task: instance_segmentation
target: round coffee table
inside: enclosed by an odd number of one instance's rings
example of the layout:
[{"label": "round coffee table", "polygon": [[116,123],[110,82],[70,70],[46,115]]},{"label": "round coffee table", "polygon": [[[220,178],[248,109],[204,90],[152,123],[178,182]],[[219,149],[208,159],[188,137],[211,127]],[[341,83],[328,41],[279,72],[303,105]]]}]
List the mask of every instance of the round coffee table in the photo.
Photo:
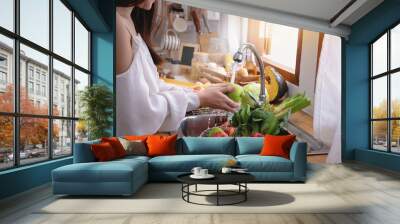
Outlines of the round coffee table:
[{"label": "round coffee table", "polygon": [[[194,179],[190,177],[191,173],[188,174],[183,174],[178,176],[176,179],[182,183],[181,192],[182,190],[182,199],[189,203],[201,205],[215,205],[219,206],[228,205],[232,205],[244,202],[247,200],[247,193],[249,190],[246,184],[255,180],[255,178],[253,175],[246,173],[235,173],[223,174],[221,173],[213,174],[215,177],[211,179]],[[194,202],[190,200],[191,196],[216,197],[216,204],[206,204]],[[229,203],[221,203],[221,197],[231,197],[234,196],[240,196],[239,200]],[[217,189],[213,190],[198,190],[197,185],[215,185]],[[238,186],[237,190],[228,190],[220,189],[220,185],[234,185]],[[195,186],[195,190],[193,191],[190,190],[190,186]],[[205,194],[210,192],[214,192],[216,194]]]}]

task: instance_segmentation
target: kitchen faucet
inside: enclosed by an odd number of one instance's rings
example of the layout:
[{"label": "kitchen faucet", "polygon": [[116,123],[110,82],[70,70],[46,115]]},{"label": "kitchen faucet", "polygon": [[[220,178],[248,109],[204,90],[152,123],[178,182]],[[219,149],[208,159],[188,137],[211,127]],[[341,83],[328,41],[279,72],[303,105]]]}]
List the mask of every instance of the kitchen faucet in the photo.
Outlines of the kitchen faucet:
[{"label": "kitchen faucet", "polygon": [[[244,55],[243,55],[246,49],[248,49],[254,53],[260,72],[260,83],[261,87],[260,91],[259,100],[257,103],[260,104],[264,103],[266,101],[265,82],[265,74],[264,65],[262,60],[254,45],[250,43],[245,43],[240,46],[238,51],[234,54],[233,59],[235,63],[240,63],[243,61]],[[234,76],[235,75],[235,71],[234,70],[233,75]]]}]

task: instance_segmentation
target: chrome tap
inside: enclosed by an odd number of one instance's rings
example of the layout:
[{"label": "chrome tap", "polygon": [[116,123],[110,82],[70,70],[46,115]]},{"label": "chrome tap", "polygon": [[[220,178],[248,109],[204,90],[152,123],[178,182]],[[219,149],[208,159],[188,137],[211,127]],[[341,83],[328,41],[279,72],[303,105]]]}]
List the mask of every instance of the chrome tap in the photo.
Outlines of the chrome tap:
[{"label": "chrome tap", "polygon": [[260,91],[259,102],[257,103],[263,103],[266,101],[265,82],[265,74],[264,65],[262,60],[254,45],[250,43],[245,43],[240,46],[238,51],[234,54],[233,58],[234,62],[239,63],[241,63],[243,61],[244,55],[243,55],[246,49],[248,49],[254,53],[257,63],[259,67],[260,73],[260,83],[261,87]]}]

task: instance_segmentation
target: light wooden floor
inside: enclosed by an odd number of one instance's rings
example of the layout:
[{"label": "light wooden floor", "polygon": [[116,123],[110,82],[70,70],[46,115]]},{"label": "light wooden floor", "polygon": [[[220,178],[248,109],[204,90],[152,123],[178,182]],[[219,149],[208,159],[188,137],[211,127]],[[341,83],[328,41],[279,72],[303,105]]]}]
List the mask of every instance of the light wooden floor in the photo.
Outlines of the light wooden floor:
[{"label": "light wooden floor", "polygon": [[326,162],[327,154],[312,154],[314,155],[309,155],[307,156],[307,160],[309,163],[318,164],[325,164]]},{"label": "light wooden floor", "polygon": [[280,223],[300,223],[304,224],[323,223],[337,223],[344,224],[351,223],[368,224],[372,223],[385,224],[396,224],[400,223],[400,175],[398,174],[370,167],[356,163],[347,163],[343,165],[336,165],[314,164],[310,166],[308,182],[316,183],[321,185],[338,195],[346,201],[362,201],[368,204],[363,208],[361,213],[353,214],[232,214],[119,214],[35,214],[34,211],[38,208],[53,200],[49,186],[45,186],[7,201],[0,202],[0,223],[54,224],[77,223],[92,224],[96,223],[113,224],[195,224],[219,224],[223,223],[232,224],[253,224],[267,223],[271,224]]},{"label": "light wooden floor", "polygon": [[313,135],[314,131],[313,130],[313,117],[302,111],[299,111],[299,112],[292,114],[291,115],[289,120],[298,127],[306,132],[311,135]]}]

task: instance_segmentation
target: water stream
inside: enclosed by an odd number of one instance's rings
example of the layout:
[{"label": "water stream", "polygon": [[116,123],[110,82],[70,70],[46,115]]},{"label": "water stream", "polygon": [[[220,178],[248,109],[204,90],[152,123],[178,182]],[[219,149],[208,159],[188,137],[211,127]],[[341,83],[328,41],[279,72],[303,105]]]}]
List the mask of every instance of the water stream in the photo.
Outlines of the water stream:
[{"label": "water stream", "polygon": [[230,74],[231,72],[231,76],[230,83],[233,83],[234,85],[236,76],[237,68],[238,68],[240,63],[239,63],[235,61],[232,64]]}]

